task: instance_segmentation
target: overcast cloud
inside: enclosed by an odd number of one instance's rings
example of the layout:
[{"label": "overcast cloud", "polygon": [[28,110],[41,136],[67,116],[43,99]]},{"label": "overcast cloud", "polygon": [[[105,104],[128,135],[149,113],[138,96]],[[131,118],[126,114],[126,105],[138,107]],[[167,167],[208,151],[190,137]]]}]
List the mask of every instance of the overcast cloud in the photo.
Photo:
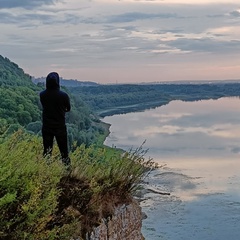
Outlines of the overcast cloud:
[{"label": "overcast cloud", "polygon": [[172,0],[166,1],[156,0],[149,1],[145,0],[88,0],[65,0],[60,1],[48,0],[0,0],[0,21],[1,33],[0,38],[1,50],[0,54],[16,63],[31,75],[37,77],[46,76],[49,71],[58,71],[62,77],[93,81],[102,83],[129,82],[148,82],[182,80],[203,80],[240,79],[240,5],[238,0],[219,0],[217,4],[210,0]]},{"label": "overcast cloud", "polygon": [[59,1],[57,0],[0,0],[0,7],[1,9],[6,8],[14,8],[19,7],[29,9],[40,6],[48,4],[53,4]]}]

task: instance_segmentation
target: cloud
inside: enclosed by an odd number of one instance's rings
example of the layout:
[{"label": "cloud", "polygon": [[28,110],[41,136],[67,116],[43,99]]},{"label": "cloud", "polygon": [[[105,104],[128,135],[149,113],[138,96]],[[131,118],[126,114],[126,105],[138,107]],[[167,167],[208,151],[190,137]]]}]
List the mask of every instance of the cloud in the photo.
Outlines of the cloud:
[{"label": "cloud", "polygon": [[239,124],[234,127],[230,124],[216,124],[209,127],[203,126],[190,126],[184,127],[176,125],[148,126],[138,130],[132,133],[135,137],[141,137],[148,136],[149,138],[153,138],[161,135],[166,137],[169,136],[174,136],[176,137],[181,135],[182,136],[188,134],[193,134],[204,136],[212,137],[216,137],[219,139],[238,139],[239,137],[240,132],[239,128]]},{"label": "cloud", "polygon": [[39,6],[46,5],[50,5],[60,1],[61,0],[1,0],[0,3],[0,9],[7,8],[16,8],[20,7],[22,8],[31,9]]},{"label": "cloud", "polygon": [[12,24],[16,25],[21,28],[23,27],[24,28],[28,27],[30,28],[34,28],[40,25],[45,24],[53,24],[61,21],[60,19],[56,19],[54,15],[46,13],[40,13],[42,14],[37,13],[33,14],[34,13],[17,14],[10,12],[1,12],[0,15],[0,20],[2,24]]},{"label": "cloud", "polygon": [[137,21],[142,20],[152,19],[159,18],[165,18],[163,19],[171,18],[178,18],[180,17],[176,15],[178,14],[172,13],[152,13],[134,12],[130,12],[122,14],[109,16],[107,19],[107,22],[114,23],[120,23]]},{"label": "cloud", "polygon": [[240,10],[236,10],[229,13],[230,16],[240,18]]},{"label": "cloud", "polygon": [[240,41],[236,40],[231,40],[229,41],[225,40],[221,40],[210,38],[205,37],[201,38],[180,38],[172,41],[168,43],[168,45],[176,48],[181,50],[181,51],[202,52],[215,53],[219,54],[224,53],[233,53],[237,51],[240,51]]},{"label": "cloud", "polygon": [[[236,56],[240,49],[239,37],[240,33],[238,11],[239,5],[223,4],[203,4],[199,5],[189,4],[169,4],[165,1],[143,1],[125,0],[121,1],[103,0],[96,0],[92,1],[86,0],[4,0],[0,0],[0,22],[1,30],[0,43],[2,47],[2,54],[26,68],[30,69],[32,75],[39,75],[34,69],[41,68],[40,72],[50,65],[55,66],[66,64],[71,67],[60,70],[72,74],[70,78],[78,78],[77,71],[82,76],[81,67],[85,67],[85,71],[89,76],[83,76],[97,82],[102,75],[103,82],[107,78],[115,82],[115,77],[120,81],[144,81],[149,78],[153,81],[166,80],[173,77],[184,78],[190,76],[190,71],[194,73],[193,78],[202,78],[193,66],[199,67],[200,73],[207,72],[200,69],[199,61],[206,65],[210,54],[212,58],[218,53]],[[114,77],[104,73],[116,71]],[[217,63],[210,66],[222,66],[226,63]],[[220,74],[220,71],[211,70],[208,74],[215,72]],[[216,57],[217,61],[226,59]],[[184,76],[184,69],[189,69]],[[232,56],[230,61],[235,60]],[[170,70],[174,67],[175,71]],[[158,72],[153,74],[154,70]]]}]

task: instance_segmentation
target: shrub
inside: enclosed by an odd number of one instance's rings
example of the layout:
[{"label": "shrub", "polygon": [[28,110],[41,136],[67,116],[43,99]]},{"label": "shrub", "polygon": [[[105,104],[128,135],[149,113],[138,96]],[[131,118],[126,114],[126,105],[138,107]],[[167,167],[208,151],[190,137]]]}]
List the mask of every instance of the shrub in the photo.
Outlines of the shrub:
[{"label": "shrub", "polygon": [[55,239],[70,239],[70,237],[85,238],[87,232],[91,231],[92,227],[98,225],[103,217],[108,217],[112,215],[115,206],[122,203],[130,202],[132,198],[132,193],[137,187],[147,173],[152,170],[155,166],[151,159],[145,160],[144,156],[145,152],[141,147],[134,151],[124,152],[108,148],[92,146],[87,148],[83,145],[76,147],[76,150],[70,154],[72,164],[70,172],[66,170],[60,159],[58,149],[54,148],[52,157],[42,158],[42,146],[40,138],[18,131],[10,137],[4,140],[0,145],[1,156],[0,163],[0,239],[36,239],[40,240]]},{"label": "shrub", "polygon": [[57,234],[57,229],[53,229],[50,231],[46,231],[46,226],[56,209],[58,203],[57,201],[59,194],[58,184],[62,175],[62,166],[56,161],[46,162],[42,157],[42,150],[37,137],[27,136],[21,132],[17,132],[9,139],[0,145],[1,158],[0,159],[0,239],[53,239],[53,236]]},{"label": "shrub", "polygon": [[[63,193],[65,197],[71,192],[71,196],[72,202],[71,208],[73,208],[80,214],[84,216],[81,223],[83,236],[85,236],[85,233],[91,231],[91,228],[99,223],[101,219],[112,215],[115,207],[120,204],[131,202],[134,191],[137,190],[138,186],[151,171],[158,166],[150,159],[146,160],[145,158],[146,150],[143,150],[142,146],[135,150],[130,150],[129,152],[125,152],[110,148],[96,148],[93,146],[86,148],[82,145],[73,152],[71,156],[73,169],[69,177],[77,181],[81,182],[82,187],[80,196],[79,193],[79,185],[69,184],[69,179],[64,183],[68,185],[68,188],[64,187],[62,189],[72,189]],[[85,205],[78,205],[77,199],[81,198]]]}]

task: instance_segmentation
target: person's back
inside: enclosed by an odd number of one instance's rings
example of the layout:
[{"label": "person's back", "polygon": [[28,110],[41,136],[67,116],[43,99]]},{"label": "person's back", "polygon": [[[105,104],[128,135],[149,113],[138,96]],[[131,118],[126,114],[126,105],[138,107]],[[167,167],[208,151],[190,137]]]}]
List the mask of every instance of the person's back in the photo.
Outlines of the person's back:
[{"label": "person's back", "polygon": [[60,90],[59,77],[58,73],[54,72],[49,73],[46,79],[46,89],[40,93],[40,100],[43,108],[42,117],[42,131],[44,150],[44,155],[51,154],[53,146],[53,140],[55,136],[58,146],[60,150],[63,161],[66,164],[71,164],[68,156],[67,137],[67,133],[65,121],[65,113],[71,109],[69,96],[64,92]]}]

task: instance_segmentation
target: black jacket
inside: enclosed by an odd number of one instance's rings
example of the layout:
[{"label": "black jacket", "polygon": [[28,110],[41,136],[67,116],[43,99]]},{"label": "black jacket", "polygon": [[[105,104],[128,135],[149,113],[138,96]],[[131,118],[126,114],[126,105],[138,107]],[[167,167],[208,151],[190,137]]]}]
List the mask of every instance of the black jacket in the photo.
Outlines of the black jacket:
[{"label": "black jacket", "polygon": [[43,124],[43,128],[58,128],[65,127],[65,113],[71,110],[70,100],[68,94],[60,90],[59,79],[59,77],[57,73],[53,72],[48,75],[46,79],[46,90],[42,91],[40,94],[40,100],[43,108],[42,117]]}]

